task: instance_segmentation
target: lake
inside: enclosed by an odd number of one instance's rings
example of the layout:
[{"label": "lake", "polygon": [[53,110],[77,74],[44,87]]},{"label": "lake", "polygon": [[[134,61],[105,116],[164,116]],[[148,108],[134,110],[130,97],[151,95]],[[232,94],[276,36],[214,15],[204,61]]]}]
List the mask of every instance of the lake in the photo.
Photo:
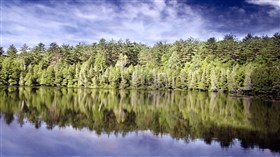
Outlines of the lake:
[{"label": "lake", "polygon": [[2,87],[0,91],[1,143],[1,155],[6,156],[247,156],[280,156],[280,101],[272,100],[267,97],[254,96],[235,96],[226,94],[194,91],[160,91],[138,90],[101,90],[81,88],[66,88],[44,87],[33,88],[29,87]]}]

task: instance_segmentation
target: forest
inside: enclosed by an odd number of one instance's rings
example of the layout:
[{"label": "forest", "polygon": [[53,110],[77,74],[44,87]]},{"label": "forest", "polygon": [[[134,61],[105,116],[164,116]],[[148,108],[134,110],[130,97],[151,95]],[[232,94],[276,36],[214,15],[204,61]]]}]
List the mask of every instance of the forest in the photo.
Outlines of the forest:
[{"label": "forest", "polygon": [[242,94],[253,94],[262,93],[280,95],[280,33],[275,33],[272,37],[264,36],[260,37],[249,34],[239,41],[234,35],[226,35],[221,41],[211,37],[206,41],[201,41],[191,38],[184,40],[178,40],[173,43],[159,42],[152,46],[130,41],[131,40],[107,41],[101,38],[99,42],[88,44],[80,43],[74,46],[65,44],[59,46],[55,41],[47,46],[41,43],[31,48],[25,44],[21,47],[17,48],[13,45],[9,46],[6,51],[1,46],[0,53],[0,86],[47,86],[70,87],[106,88],[121,89],[165,89],[194,90],[235,93]]}]

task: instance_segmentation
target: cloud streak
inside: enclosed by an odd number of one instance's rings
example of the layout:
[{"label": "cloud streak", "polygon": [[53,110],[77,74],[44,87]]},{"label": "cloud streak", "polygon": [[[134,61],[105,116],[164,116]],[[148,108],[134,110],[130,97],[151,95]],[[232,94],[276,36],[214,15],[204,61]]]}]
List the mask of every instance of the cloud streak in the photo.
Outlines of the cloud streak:
[{"label": "cloud streak", "polygon": [[247,0],[247,4],[248,3],[259,5],[269,5],[274,7],[278,9],[280,8],[280,2],[277,0]]},{"label": "cloud streak", "polygon": [[269,6],[273,8],[275,8],[270,10],[268,12],[270,16],[274,16],[279,18],[280,16],[280,1],[278,0],[248,0],[245,2],[252,4],[262,6]]},{"label": "cloud streak", "polygon": [[[221,39],[225,34],[232,33],[242,36],[246,33],[253,32],[265,34],[269,35],[280,30],[276,23],[272,21],[280,17],[276,14],[271,18],[269,23],[257,27],[253,24],[257,17],[265,18],[266,14],[260,11],[251,14],[244,9],[239,7],[230,8],[227,12],[219,12],[213,8],[185,3],[178,1],[161,1],[161,0],[145,2],[139,1],[121,1],[116,3],[103,1],[80,1],[78,2],[69,0],[63,1],[22,1],[17,0],[13,1],[4,1],[2,7],[3,17],[2,21],[3,27],[3,46],[8,48],[8,45],[13,44],[20,46],[24,43],[33,46],[41,41],[47,44],[54,42],[72,44],[76,44],[80,42],[90,43],[95,42],[102,38],[109,40],[129,39],[133,41],[141,42],[147,44],[153,44],[160,41],[172,42],[181,38],[185,39],[191,37],[203,40],[213,36]],[[258,4],[251,0],[247,3]],[[271,14],[276,9],[271,9]],[[257,22],[258,26],[262,22]]]}]

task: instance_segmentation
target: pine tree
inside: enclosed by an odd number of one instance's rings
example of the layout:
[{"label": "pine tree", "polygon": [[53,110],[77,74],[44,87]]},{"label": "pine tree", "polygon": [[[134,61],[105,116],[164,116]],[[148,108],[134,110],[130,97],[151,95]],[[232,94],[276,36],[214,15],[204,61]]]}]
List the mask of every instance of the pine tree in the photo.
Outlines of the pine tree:
[{"label": "pine tree", "polygon": [[218,90],[218,80],[214,67],[211,71],[210,78],[211,82],[210,87],[210,91],[212,91],[217,92]]},{"label": "pine tree", "polygon": [[236,72],[238,68],[238,65],[235,66],[231,69],[233,70],[229,70],[228,68],[227,73],[227,78],[228,88],[229,92],[236,92],[238,87],[236,80],[237,78],[236,79],[237,72]]},{"label": "pine tree", "polygon": [[4,56],[5,51],[4,51],[3,47],[0,47],[0,58],[3,54]]},{"label": "pine tree", "polygon": [[11,57],[15,57],[17,53],[17,50],[15,46],[14,45],[10,45],[7,51],[7,56]]}]

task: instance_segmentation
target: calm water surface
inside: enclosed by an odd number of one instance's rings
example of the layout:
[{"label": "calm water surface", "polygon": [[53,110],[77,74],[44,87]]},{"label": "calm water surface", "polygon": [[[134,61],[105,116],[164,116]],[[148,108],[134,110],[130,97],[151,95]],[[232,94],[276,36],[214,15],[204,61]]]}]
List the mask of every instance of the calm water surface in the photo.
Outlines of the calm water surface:
[{"label": "calm water surface", "polygon": [[17,88],[1,88],[0,93],[1,139],[1,156],[259,156],[263,157],[270,156],[280,156],[280,102],[261,97],[236,97],[224,94],[192,91],[154,91],[132,90],[104,90],[61,88]]}]

